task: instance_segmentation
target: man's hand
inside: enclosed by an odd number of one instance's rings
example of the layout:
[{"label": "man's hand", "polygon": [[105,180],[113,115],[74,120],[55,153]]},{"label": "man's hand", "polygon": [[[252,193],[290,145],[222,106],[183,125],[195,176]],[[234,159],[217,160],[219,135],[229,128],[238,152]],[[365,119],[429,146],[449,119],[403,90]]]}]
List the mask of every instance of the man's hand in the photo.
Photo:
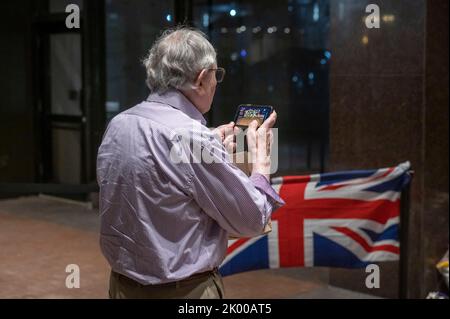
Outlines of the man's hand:
[{"label": "man's hand", "polygon": [[222,143],[228,152],[231,154],[235,152],[236,148],[235,136],[239,133],[239,128],[235,127],[235,123],[234,122],[230,122],[230,123],[223,125],[220,126],[214,129],[213,132],[214,134],[218,135]]},{"label": "man's hand", "polygon": [[249,155],[251,156],[250,160],[253,165],[252,168],[252,173],[258,173],[264,175],[270,181],[270,168],[271,164],[270,155],[273,138],[272,128],[276,121],[277,115],[274,110],[267,120],[257,129],[258,123],[256,120],[252,121],[249,126],[247,132],[247,139]]}]

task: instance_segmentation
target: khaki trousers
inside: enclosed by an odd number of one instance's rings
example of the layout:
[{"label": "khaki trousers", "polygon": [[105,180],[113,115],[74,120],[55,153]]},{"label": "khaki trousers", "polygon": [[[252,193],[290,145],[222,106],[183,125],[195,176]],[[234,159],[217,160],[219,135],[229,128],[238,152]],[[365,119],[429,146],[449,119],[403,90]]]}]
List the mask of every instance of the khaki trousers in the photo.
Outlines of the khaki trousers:
[{"label": "khaki trousers", "polygon": [[224,289],[222,279],[217,270],[196,274],[186,279],[180,281],[156,285],[143,285],[121,274],[111,271],[110,280],[109,297],[112,299],[222,299],[224,296]]}]

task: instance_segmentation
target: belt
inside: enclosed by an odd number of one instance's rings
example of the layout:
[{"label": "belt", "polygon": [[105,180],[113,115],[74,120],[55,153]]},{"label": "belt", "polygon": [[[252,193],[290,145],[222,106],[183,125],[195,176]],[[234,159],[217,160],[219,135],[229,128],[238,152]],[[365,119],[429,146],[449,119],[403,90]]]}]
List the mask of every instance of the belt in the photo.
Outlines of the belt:
[{"label": "belt", "polygon": [[122,281],[123,281],[137,285],[143,287],[178,287],[181,285],[189,283],[192,281],[196,280],[209,278],[211,276],[219,273],[217,266],[215,269],[199,273],[196,273],[186,278],[176,281],[166,283],[156,284],[152,284],[144,285],[138,282],[137,281],[126,276],[116,272],[112,270],[111,272],[112,276],[118,278]]}]

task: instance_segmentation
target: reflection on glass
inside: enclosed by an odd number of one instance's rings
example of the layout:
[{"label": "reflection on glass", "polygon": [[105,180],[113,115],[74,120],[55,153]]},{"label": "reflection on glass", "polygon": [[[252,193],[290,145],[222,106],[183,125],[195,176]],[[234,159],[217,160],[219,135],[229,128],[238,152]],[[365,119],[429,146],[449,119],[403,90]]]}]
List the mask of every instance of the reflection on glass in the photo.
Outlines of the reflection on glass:
[{"label": "reflection on glass", "polygon": [[143,0],[126,1],[122,0],[106,0],[106,22],[107,86],[107,99],[106,108],[108,119],[123,110],[128,108],[145,99],[149,93],[145,83],[145,71],[140,62],[145,56],[150,47],[164,28],[172,26],[174,22],[173,1]]},{"label": "reflection on glass", "polygon": [[[195,26],[207,34],[218,52],[218,64],[227,70],[227,77],[218,87],[212,110],[209,115],[210,125],[215,126],[232,120],[237,105],[249,103],[273,105],[278,113],[280,164],[279,174],[308,172],[321,170],[326,157],[328,138],[329,87],[328,83],[329,65],[331,54],[328,50],[329,14],[329,0],[293,1],[241,1],[237,4],[227,1],[198,1],[193,1],[194,6],[193,10]],[[208,15],[208,23],[205,27],[205,15]]]},{"label": "reflection on glass", "polygon": [[55,115],[72,115],[79,116],[82,114],[80,106],[81,100],[80,94],[82,85],[81,46],[81,38],[80,34],[68,33],[63,33],[59,34],[50,34],[50,48],[51,52],[50,57],[51,85],[51,112]]}]

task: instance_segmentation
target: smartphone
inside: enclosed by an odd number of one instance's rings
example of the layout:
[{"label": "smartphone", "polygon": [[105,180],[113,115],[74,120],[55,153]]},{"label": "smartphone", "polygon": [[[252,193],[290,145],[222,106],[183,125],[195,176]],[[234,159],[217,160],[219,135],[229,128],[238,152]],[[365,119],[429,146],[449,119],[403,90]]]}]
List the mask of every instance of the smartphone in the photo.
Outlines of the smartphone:
[{"label": "smartphone", "polygon": [[258,120],[258,127],[268,118],[273,111],[273,107],[269,105],[242,104],[238,106],[235,117],[234,121],[235,125],[243,129],[247,128],[250,123],[254,120]]}]

